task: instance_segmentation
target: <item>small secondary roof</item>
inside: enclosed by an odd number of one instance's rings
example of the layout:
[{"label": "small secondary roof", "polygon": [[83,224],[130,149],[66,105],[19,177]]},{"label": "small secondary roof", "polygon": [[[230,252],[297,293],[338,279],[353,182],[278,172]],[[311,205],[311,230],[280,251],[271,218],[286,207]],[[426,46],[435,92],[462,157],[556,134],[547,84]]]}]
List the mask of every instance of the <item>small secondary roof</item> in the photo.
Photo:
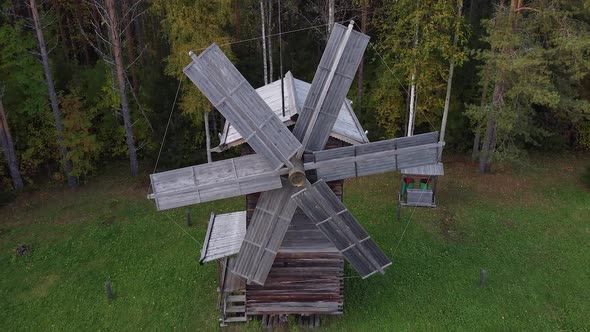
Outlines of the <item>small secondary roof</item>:
[{"label": "small secondary roof", "polygon": [[421,175],[436,176],[440,176],[444,175],[444,169],[443,164],[444,163],[440,162],[439,163],[431,165],[421,166],[403,169],[401,171],[402,174],[411,175]]},{"label": "small secondary roof", "polygon": [[233,255],[238,253],[246,233],[246,211],[235,212],[215,215],[217,214],[211,213],[205,240],[201,252],[200,264]]}]

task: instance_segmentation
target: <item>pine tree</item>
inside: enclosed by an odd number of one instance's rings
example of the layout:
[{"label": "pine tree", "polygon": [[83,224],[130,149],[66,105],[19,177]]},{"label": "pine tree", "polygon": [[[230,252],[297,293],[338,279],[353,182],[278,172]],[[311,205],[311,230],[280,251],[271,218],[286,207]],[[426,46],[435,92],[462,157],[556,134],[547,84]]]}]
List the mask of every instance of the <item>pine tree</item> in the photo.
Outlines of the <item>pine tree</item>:
[{"label": "pine tree", "polygon": [[590,59],[585,55],[590,46],[590,29],[587,23],[575,19],[576,11],[581,8],[581,2],[557,1],[533,1],[511,0],[510,5],[499,5],[493,18],[485,23],[487,34],[485,41],[490,45],[489,49],[482,52],[480,57],[484,62],[482,74],[482,86],[489,78],[490,84],[491,99],[479,105],[470,105],[468,113],[476,126],[484,126],[486,130],[483,139],[480,155],[480,173],[490,173],[493,161],[502,159],[515,160],[522,158],[522,146],[539,144],[541,140],[551,134],[543,125],[541,117],[548,116],[560,121],[572,122],[579,121],[581,115],[588,114],[590,109],[588,101],[581,98],[579,86],[590,69]]}]

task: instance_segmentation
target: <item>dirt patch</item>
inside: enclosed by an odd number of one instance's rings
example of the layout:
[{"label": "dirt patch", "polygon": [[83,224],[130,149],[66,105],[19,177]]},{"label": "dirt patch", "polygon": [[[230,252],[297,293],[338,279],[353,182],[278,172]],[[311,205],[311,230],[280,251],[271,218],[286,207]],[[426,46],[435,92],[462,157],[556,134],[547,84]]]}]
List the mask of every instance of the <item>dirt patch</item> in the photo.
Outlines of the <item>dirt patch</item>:
[{"label": "dirt patch", "polygon": [[44,297],[48,295],[49,290],[52,286],[56,284],[60,277],[56,274],[51,274],[42,278],[39,283],[34,286],[31,291],[32,295],[38,297]]},{"label": "dirt patch", "polygon": [[501,221],[501,223],[508,229],[514,229],[515,227],[515,223],[510,219],[506,219]]},{"label": "dirt patch", "polygon": [[456,219],[454,213],[451,212],[445,209],[442,209],[441,218],[438,228],[440,233],[447,242],[452,243],[457,243],[461,241],[462,237],[457,227]]},{"label": "dirt patch", "polygon": [[109,216],[107,216],[101,217],[101,224],[107,226],[114,224],[116,219],[115,216],[111,215]]}]

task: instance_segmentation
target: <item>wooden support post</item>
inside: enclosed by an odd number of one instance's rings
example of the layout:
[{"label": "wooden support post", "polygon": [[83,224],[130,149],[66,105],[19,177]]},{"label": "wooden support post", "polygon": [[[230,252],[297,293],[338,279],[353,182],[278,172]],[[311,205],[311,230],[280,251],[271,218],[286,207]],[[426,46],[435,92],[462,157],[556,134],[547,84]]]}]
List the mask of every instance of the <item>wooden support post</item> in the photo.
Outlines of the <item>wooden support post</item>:
[{"label": "wooden support post", "polygon": [[204,116],[205,129],[206,139],[206,148],[208,164],[212,162],[211,153],[211,144],[209,126],[208,111],[205,111]]}]

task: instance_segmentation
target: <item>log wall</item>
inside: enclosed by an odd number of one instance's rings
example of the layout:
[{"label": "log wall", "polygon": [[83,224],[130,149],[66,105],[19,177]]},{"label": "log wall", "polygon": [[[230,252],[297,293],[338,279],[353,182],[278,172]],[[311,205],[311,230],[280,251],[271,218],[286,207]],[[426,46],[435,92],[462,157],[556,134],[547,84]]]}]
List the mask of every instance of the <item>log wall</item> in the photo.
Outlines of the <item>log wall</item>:
[{"label": "log wall", "polygon": [[[341,314],[343,309],[344,295],[344,260],[342,255],[301,210],[297,209],[264,286],[246,285],[246,311],[248,315],[269,314]],[[247,215],[247,222],[251,219],[259,197],[259,193],[246,195]],[[343,190],[343,181],[333,181],[328,184],[338,197],[342,200]],[[330,137],[325,149],[340,147],[348,144],[334,138]],[[242,147],[242,155],[253,153],[250,147],[245,144]]]}]

